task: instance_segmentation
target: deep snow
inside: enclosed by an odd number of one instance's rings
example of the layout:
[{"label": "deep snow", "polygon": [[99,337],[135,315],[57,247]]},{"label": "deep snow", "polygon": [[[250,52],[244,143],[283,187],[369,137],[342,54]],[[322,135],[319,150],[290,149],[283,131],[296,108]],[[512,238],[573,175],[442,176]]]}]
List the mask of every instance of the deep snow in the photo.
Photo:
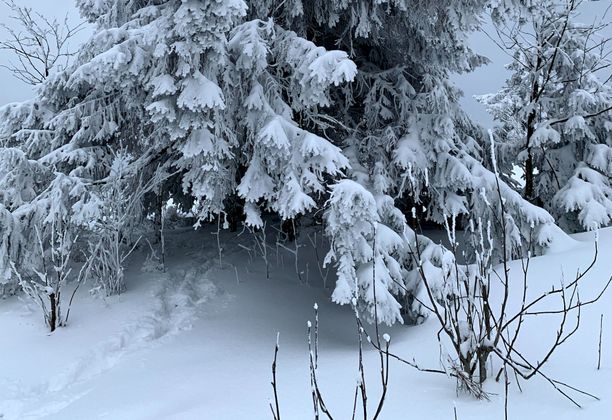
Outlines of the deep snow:
[{"label": "deep snow", "polygon": [[[319,381],[327,403],[337,419],[350,419],[357,369],[355,320],[350,309],[330,303],[330,292],[321,286],[312,246],[302,247],[304,278],[309,278],[310,286],[297,283],[291,255],[281,250],[278,257],[273,251],[271,279],[266,281],[262,261],[238,246],[250,243],[247,235],[235,237],[227,232],[223,242],[231,244],[223,253],[223,268],[219,267],[215,237],[206,231],[170,233],[167,273],[140,271],[144,255],[136,256],[127,273],[128,291],[121,296],[104,299],[88,296],[86,288],[77,296],[72,311],[70,325],[50,335],[45,331],[36,308],[26,309],[17,296],[0,302],[0,412],[4,419],[250,419],[272,419],[268,405],[272,394],[270,370],[277,331],[280,335],[278,378],[282,419],[312,419],[305,323],[313,318],[313,303],[319,304],[320,328],[320,358]],[[600,302],[583,312],[580,331],[555,356],[546,369],[547,374],[600,396],[601,402],[579,395],[580,410],[539,379],[522,383],[523,393],[512,385],[510,397],[510,419],[606,419],[612,411],[612,295],[608,292]],[[455,406],[459,420],[503,418],[503,388],[490,379],[485,388],[494,394],[490,403],[456,394],[453,380],[444,376],[422,373],[392,361],[390,387],[382,419],[453,419]],[[531,261],[530,288],[544,290],[562,277],[571,277],[578,267],[586,267],[593,255],[593,234],[581,234]],[[417,327],[399,326],[389,329],[392,352],[430,367],[439,367],[439,348],[435,337],[436,325],[433,319]],[[599,232],[599,260],[581,288],[583,299],[599,290],[612,273],[612,227]],[[554,334],[554,319],[536,318],[527,325],[523,345],[537,359]],[[369,400],[378,400],[379,370],[377,354],[366,346],[366,368]],[[596,371],[600,313],[605,314],[602,370]],[[514,261],[511,272],[520,275],[520,264]]]}]

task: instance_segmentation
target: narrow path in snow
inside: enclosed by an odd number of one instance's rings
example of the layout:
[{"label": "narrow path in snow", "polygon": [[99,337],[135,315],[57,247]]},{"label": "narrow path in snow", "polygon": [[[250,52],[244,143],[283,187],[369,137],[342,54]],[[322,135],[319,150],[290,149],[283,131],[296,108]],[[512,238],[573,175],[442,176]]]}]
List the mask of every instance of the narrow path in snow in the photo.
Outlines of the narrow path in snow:
[{"label": "narrow path in snow", "polygon": [[3,420],[14,419],[40,418],[59,411],[83,395],[68,392],[70,388],[90,380],[116,366],[125,356],[143,349],[150,349],[182,331],[190,329],[205,304],[217,294],[217,288],[206,276],[214,262],[208,262],[198,265],[192,261],[186,268],[176,268],[161,276],[151,292],[151,304],[149,309],[141,316],[123,326],[120,331],[108,338],[98,342],[79,359],[70,365],[61,373],[40,384],[24,389],[15,384],[10,395],[3,395],[0,404],[0,416]]}]

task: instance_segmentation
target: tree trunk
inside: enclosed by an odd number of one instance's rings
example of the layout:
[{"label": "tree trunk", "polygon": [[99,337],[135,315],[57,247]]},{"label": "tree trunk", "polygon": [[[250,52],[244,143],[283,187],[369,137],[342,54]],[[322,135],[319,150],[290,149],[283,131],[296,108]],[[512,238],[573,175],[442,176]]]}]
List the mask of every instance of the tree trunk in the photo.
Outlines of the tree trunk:
[{"label": "tree trunk", "polygon": [[297,232],[296,219],[287,219],[282,221],[281,226],[281,231],[287,235],[287,240],[291,242],[295,241],[297,236]]},{"label": "tree trunk", "polygon": [[164,203],[163,198],[161,191],[156,195],[155,224],[155,243],[161,243],[162,231],[162,227],[163,207]]},{"label": "tree trunk", "polygon": [[[534,166],[531,142],[532,137],[535,132],[536,116],[537,118],[536,107],[539,99],[540,91],[540,85],[537,80],[533,83],[530,99],[530,103],[533,107],[527,119],[527,132],[526,147],[528,156],[525,165],[525,185],[524,198],[531,202],[534,200]],[[539,55],[537,59],[536,70],[541,65],[542,57]]]},{"label": "tree trunk", "polygon": [[534,197],[534,166],[532,150],[531,145],[531,139],[535,131],[535,127],[536,113],[534,109],[529,115],[527,122],[527,140],[526,144],[527,152],[527,159],[525,163],[525,185],[524,198],[529,201],[533,201]]},{"label": "tree trunk", "polygon": [[480,349],[478,352],[479,377],[479,384],[483,384],[487,378],[487,372],[486,363],[488,359],[489,351],[485,349]]},{"label": "tree trunk", "polygon": [[237,195],[235,194],[228,197],[224,203],[225,205],[225,220],[227,221],[230,232],[234,232],[238,231],[244,220],[244,201]]},{"label": "tree trunk", "polygon": [[49,296],[50,302],[50,312],[49,323],[50,331],[53,332],[55,331],[57,323],[57,305],[56,294],[52,292]]},{"label": "tree trunk", "polygon": [[531,152],[531,148],[527,148],[528,156],[525,165],[525,183],[524,198],[530,201],[534,200],[533,199],[534,191],[534,178],[533,161],[533,157]]}]

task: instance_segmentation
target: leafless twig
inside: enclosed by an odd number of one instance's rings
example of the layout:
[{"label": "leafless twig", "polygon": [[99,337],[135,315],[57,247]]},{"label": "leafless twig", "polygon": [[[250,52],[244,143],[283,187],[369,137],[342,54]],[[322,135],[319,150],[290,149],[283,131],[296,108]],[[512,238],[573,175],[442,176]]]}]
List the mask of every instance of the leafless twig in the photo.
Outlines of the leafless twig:
[{"label": "leafless twig", "polygon": [[71,59],[76,53],[69,49],[69,41],[75,37],[84,27],[83,23],[73,26],[69,24],[67,14],[63,21],[51,20],[30,8],[18,6],[14,0],[3,0],[4,5],[11,10],[10,18],[15,25],[0,24],[7,36],[4,40],[0,41],[0,49],[6,50],[12,53],[15,60],[7,64],[1,64],[0,67],[6,68],[18,79],[30,85],[38,85],[48,78],[53,69],[66,67]]}]

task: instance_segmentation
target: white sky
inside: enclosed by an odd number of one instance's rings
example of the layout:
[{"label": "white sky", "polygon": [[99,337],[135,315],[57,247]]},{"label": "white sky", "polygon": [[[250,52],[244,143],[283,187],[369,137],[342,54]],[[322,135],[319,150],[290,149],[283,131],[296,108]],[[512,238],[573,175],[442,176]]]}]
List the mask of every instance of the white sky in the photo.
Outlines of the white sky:
[{"label": "white sky", "polygon": [[[508,74],[503,67],[510,59],[490,40],[482,32],[472,35],[472,45],[475,51],[488,57],[492,63],[477,70],[471,74],[463,75],[454,78],[456,83],[464,91],[465,96],[462,102],[465,110],[477,121],[485,125],[491,125],[492,121],[482,106],[474,100],[471,96],[498,91]],[[17,0],[16,3],[23,6],[30,7],[50,18],[56,17],[61,20],[68,13],[71,22],[78,24],[79,20],[78,11],[75,6],[75,0]],[[0,104],[28,99],[34,95],[31,87],[13,78],[7,70],[0,68]],[[602,16],[607,7],[611,4],[612,0],[585,1],[581,8],[581,16],[580,21],[584,23],[591,23],[598,17]],[[10,23],[7,7],[0,3],[0,23]],[[7,63],[11,56],[5,51],[0,51],[0,63]],[[78,38],[77,42],[84,40],[88,35],[88,31],[83,31]],[[612,37],[612,25],[606,29],[604,35]],[[612,23],[612,10],[607,17],[607,21]],[[0,31],[0,36],[4,35]]]}]

